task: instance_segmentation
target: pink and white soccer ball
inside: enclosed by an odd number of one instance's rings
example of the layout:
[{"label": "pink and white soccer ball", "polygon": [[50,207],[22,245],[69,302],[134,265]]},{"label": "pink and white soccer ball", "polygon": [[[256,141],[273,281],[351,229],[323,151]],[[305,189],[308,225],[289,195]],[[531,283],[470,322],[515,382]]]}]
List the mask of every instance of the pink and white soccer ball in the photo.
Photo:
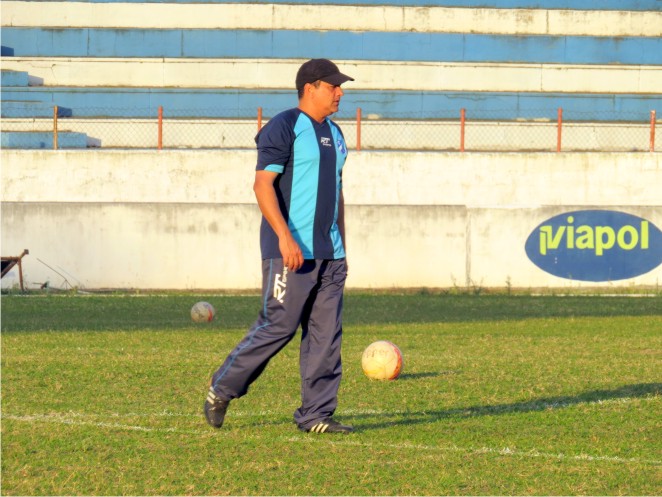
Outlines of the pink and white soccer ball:
[{"label": "pink and white soccer ball", "polygon": [[399,348],[391,342],[386,340],[381,340],[372,343],[363,351],[361,363],[363,371],[366,376],[372,379],[381,380],[395,380],[401,374],[403,367],[403,357]]},{"label": "pink and white soccer ball", "polygon": [[191,309],[191,317],[194,322],[198,323],[209,322],[213,320],[216,314],[214,307],[210,303],[203,301],[195,303]]}]

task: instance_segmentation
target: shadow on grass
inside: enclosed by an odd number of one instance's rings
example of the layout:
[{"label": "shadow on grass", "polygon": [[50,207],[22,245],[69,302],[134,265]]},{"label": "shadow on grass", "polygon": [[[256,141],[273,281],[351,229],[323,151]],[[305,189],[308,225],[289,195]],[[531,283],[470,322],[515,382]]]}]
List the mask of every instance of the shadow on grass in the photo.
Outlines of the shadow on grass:
[{"label": "shadow on grass", "polygon": [[435,377],[447,374],[455,374],[452,372],[423,372],[419,373],[404,373],[399,376],[397,381],[408,380],[414,380],[424,378],[428,378]]},{"label": "shadow on grass", "polygon": [[598,404],[608,401],[642,398],[662,395],[662,383],[647,383],[643,384],[628,385],[612,390],[598,390],[584,393],[574,396],[563,396],[537,399],[532,401],[498,405],[491,405],[423,412],[414,412],[406,414],[397,414],[398,419],[390,421],[384,421],[385,413],[377,415],[369,414],[351,416],[355,418],[379,418],[381,422],[363,424],[357,428],[361,431],[385,428],[401,425],[412,425],[430,423],[449,418],[467,418],[479,416],[493,416],[517,413],[525,413],[561,409],[581,404]]},{"label": "shadow on grass", "polygon": [[357,325],[444,322],[474,322],[500,320],[514,320],[538,318],[601,317],[630,316],[662,316],[662,306],[658,297],[604,296],[526,296],[488,295],[482,296],[460,295],[418,294],[396,295],[374,295],[348,294],[345,300],[343,321],[345,325]]}]

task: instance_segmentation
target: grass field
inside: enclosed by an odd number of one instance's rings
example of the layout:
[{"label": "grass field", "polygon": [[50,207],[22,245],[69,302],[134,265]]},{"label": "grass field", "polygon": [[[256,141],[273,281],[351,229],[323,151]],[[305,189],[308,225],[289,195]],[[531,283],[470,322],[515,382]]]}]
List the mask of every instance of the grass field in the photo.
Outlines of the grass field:
[{"label": "grass field", "polygon": [[[457,295],[428,293],[387,294],[349,293],[345,302],[344,373],[337,419],[355,425],[356,433],[347,436],[315,435],[298,432],[291,418],[299,400],[297,338],[276,357],[244,398],[232,402],[223,429],[208,428],[201,411],[209,377],[254,320],[260,301],[259,295],[109,295],[105,296],[3,295],[2,302],[2,495],[659,495],[662,488],[662,297]],[[405,360],[404,374],[394,382],[370,381],[361,372],[360,357],[365,346],[378,339],[389,339],[401,347]],[[215,322],[197,326],[190,320],[189,309],[196,300],[209,300],[219,312]]]}]

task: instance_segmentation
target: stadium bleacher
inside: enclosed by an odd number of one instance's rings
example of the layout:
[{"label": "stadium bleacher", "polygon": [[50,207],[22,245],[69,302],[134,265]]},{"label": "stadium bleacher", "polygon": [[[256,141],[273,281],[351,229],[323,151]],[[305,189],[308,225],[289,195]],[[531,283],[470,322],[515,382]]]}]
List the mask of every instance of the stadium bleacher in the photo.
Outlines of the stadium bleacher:
[{"label": "stadium bleacher", "polygon": [[[411,127],[458,119],[462,108],[469,118],[490,126],[516,126],[521,134],[543,123],[554,123],[561,107],[565,120],[586,123],[583,134],[593,136],[598,132],[623,133],[632,126],[646,130],[651,111],[662,108],[662,8],[659,0],[626,0],[595,2],[587,0],[364,0],[359,4],[345,0],[330,3],[287,1],[257,2],[171,0],[146,3],[129,1],[52,2],[48,1],[4,1],[2,11],[2,147],[45,148],[44,133],[52,129],[53,107],[57,106],[62,131],[72,133],[71,139],[59,140],[59,146],[81,147],[80,134],[87,134],[86,146],[119,147],[154,147],[153,137],[138,138],[162,109],[175,125],[188,127],[187,138],[174,139],[174,131],[165,137],[166,147],[251,146],[255,127],[241,120],[254,120],[260,108],[266,118],[297,103],[292,81],[298,64],[311,57],[329,57],[357,80],[349,84],[336,120],[347,120],[348,144],[355,147],[353,120],[360,108],[366,125],[375,129],[366,148],[455,148],[439,138],[436,130],[410,137]],[[228,128],[242,129],[239,138],[230,138]],[[475,147],[494,147],[495,138]],[[215,137],[211,143],[199,137],[207,133]],[[594,147],[604,147],[608,140],[597,140]]]}]

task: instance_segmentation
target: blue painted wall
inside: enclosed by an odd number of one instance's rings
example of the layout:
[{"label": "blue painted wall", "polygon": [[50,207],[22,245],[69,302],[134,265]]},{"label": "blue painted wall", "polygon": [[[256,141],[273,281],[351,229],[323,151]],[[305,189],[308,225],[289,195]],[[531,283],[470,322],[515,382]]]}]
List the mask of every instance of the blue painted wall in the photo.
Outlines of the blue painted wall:
[{"label": "blue painted wall", "polygon": [[131,29],[51,29],[6,27],[2,31],[2,45],[13,50],[15,56],[109,57],[228,58],[303,58],[322,57],[351,60],[380,60],[467,62],[500,62],[590,64],[633,64],[662,65],[662,38],[566,36],[507,36],[472,34],[356,32],[336,31],[252,30],[167,29],[163,30]]},{"label": "blue painted wall", "polygon": [[[543,94],[535,93],[481,92],[456,92],[366,91],[356,90],[347,92],[343,98],[340,111],[334,117],[340,119],[353,118],[359,106],[366,118],[370,113],[386,118],[413,119],[459,119],[460,109],[466,108],[468,119],[511,120],[518,118],[556,120],[558,107],[563,107],[565,120],[590,121],[629,121],[648,122],[650,109],[662,110],[662,97],[658,95]],[[46,108],[56,105],[69,109],[73,117],[156,117],[159,106],[163,106],[165,118],[192,117],[256,118],[258,107],[263,107],[264,117],[271,117],[281,110],[297,105],[296,91],[240,90],[113,88],[31,88],[8,88],[3,91],[3,117],[20,117],[31,111],[23,105],[12,106],[11,101],[31,101]]]},{"label": "blue painted wall", "polygon": [[[26,149],[53,149],[54,137],[52,132],[11,132],[3,131],[0,137],[0,146],[3,148]],[[58,149],[75,148],[81,149],[87,147],[87,135],[83,133],[69,132],[62,132],[58,134]]]}]

